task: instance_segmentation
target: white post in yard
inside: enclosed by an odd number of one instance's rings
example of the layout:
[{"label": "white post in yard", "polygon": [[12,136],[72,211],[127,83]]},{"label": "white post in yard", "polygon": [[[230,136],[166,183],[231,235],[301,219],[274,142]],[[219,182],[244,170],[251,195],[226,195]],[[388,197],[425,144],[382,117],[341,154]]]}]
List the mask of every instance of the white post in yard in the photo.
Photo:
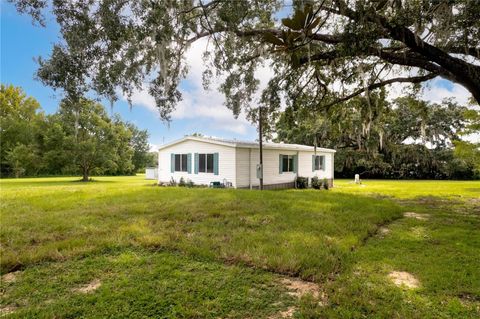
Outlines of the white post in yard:
[{"label": "white post in yard", "polygon": [[262,108],[263,107],[259,106],[259,163],[260,161],[259,168],[259,177],[258,175],[259,181],[259,190],[263,190],[263,147],[262,138],[263,140],[262,133],[262,120],[263,122],[262,115]]},{"label": "white post in yard", "polygon": [[355,174],[355,184],[360,184],[360,178],[359,174]]}]

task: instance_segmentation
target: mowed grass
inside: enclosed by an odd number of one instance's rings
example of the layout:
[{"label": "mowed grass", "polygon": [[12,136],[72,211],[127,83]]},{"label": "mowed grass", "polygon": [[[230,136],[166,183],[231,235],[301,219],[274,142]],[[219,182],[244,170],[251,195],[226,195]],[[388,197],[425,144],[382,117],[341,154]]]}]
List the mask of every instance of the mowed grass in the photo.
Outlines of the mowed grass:
[{"label": "mowed grass", "polygon": [[[1,270],[3,274],[17,270],[14,281],[2,282],[1,302],[4,313],[20,317],[131,317],[210,318],[283,317],[282,312],[292,308],[291,315],[299,317],[336,317],[340,318],[381,317],[475,317],[480,315],[480,241],[479,182],[429,182],[367,181],[361,186],[338,180],[337,187],[329,191],[302,190],[264,191],[172,188],[155,186],[141,176],[133,177],[99,177],[90,183],[75,182],[76,178],[44,178],[1,181]],[[320,284],[321,297],[307,296],[297,300],[280,281],[285,276],[297,277]],[[419,288],[409,289],[395,286],[387,277],[392,270],[412,273],[420,283]],[[405,211],[430,214],[427,220],[407,219],[402,216]],[[93,282],[102,284],[90,293],[79,293],[78,288]],[[379,227],[388,228],[389,232],[380,236]]]},{"label": "mowed grass", "polygon": [[[396,220],[370,239],[359,249],[354,252],[355,263],[327,287],[331,306],[318,308],[316,313],[328,318],[357,318],[361,317],[384,318],[480,318],[480,182],[476,181],[364,181],[363,185],[357,185],[344,181],[340,181],[335,191],[341,193],[363,194],[374,197],[391,196],[396,203],[401,204],[405,212],[415,212],[425,219],[403,218]],[[419,288],[411,289],[394,286],[387,276],[393,271],[402,271],[413,275],[418,281]]]},{"label": "mowed grass", "polygon": [[127,247],[136,247],[175,250],[199,257],[244,264],[313,280],[322,280],[339,271],[348,258],[352,249],[360,244],[364,238],[375,232],[378,226],[401,216],[401,209],[387,200],[373,201],[365,197],[327,192],[290,190],[281,192],[269,191],[263,193],[246,190],[224,190],[200,188],[181,188],[155,187],[140,178],[122,177],[118,178],[98,178],[97,182],[82,184],[63,179],[52,179],[52,185],[45,179],[3,182],[2,195],[2,273],[20,269],[39,262],[59,260]]},{"label": "mowed grass", "polygon": [[[227,266],[217,263],[194,260],[178,254],[162,252],[154,253],[140,249],[127,249],[121,252],[96,255],[28,268],[23,271],[15,283],[6,286],[5,290],[8,294],[3,300],[8,304],[13,306],[11,316],[33,318],[43,317],[52,318],[75,318],[82,317],[105,318],[225,318],[245,318],[254,313],[263,318],[293,304],[293,299],[279,284],[275,275],[267,272],[258,272],[245,267]],[[77,290],[93,282],[101,285],[91,293],[83,293]]]}]

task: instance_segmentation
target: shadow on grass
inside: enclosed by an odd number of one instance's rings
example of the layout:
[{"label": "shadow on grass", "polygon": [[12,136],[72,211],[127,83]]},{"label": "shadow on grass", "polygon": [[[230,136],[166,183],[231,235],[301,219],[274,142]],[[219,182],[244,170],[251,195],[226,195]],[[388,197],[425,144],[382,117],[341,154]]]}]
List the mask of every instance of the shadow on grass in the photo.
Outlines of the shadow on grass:
[{"label": "shadow on grass", "polygon": [[107,184],[120,183],[117,181],[111,180],[107,180],[89,179],[89,181],[84,181],[80,178],[76,177],[63,177],[59,178],[24,178],[14,179],[0,179],[0,184],[2,188],[29,187],[38,187],[61,186],[69,186],[73,184],[82,185],[82,184],[86,185],[94,183],[95,184]]},{"label": "shadow on grass", "polygon": [[77,179],[70,182],[81,183],[79,184],[86,183],[84,184],[93,183],[118,183],[118,181],[106,180],[100,180],[92,178],[90,178],[86,181],[82,179]]}]

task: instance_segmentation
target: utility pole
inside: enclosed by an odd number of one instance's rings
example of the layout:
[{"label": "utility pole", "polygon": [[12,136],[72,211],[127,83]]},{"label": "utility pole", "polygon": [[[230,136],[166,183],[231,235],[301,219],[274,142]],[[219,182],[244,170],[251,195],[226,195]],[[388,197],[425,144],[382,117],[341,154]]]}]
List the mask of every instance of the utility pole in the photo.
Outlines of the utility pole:
[{"label": "utility pole", "polygon": [[262,190],[263,190],[263,149],[262,138],[263,140],[262,133],[262,121],[263,123],[262,116],[262,108],[260,105],[259,110],[259,162],[260,166],[259,183],[259,189]]}]

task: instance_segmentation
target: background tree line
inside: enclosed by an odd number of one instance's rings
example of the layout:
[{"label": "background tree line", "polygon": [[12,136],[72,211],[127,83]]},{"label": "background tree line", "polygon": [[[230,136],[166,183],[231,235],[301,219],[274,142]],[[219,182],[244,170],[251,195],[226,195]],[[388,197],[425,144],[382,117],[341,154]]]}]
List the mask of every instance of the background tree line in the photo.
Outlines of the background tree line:
[{"label": "background tree line", "polygon": [[475,109],[459,105],[451,100],[445,100],[440,104],[423,101],[412,95],[398,98],[391,102],[387,101],[385,90],[378,90],[365,96],[357,96],[345,102],[313,112],[299,99],[282,113],[273,129],[277,134],[276,140],[281,141],[333,148],[337,150],[335,157],[335,172],[337,177],[351,177],[358,172],[362,177],[377,178],[454,179],[463,179],[480,178],[480,143],[472,143],[461,139],[463,135],[479,132],[480,124],[480,114]]},{"label": "background tree line", "polygon": [[39,103],[33,97],[27,97],[21,88],[2,85],[0,91],[0,171],[2,177],[11,176],[66,175],[82,175],[84,181],[88,180],[91,174],[122,175],[129,175],[143,169],[147,166],[155,166],[156,158],[155,154],[149,153],[148,134],[146,130],[139,130],[135,125],[122,121],[119,115],[109,116],[103,106],[95,101],[83,98],[74,104],[67,99],[62,101],[57,112],[46,116]]},{"label": "background tree line", "polygon": [[[477,0],[440,0],[436,1],[362,0],[294,1],[287,4],[282,0],[236,1],[223,0],[201,1],[158,1],[104,0],[92,5],[87,1],[62,1],[10,0],[20,13],[30,14],[35,22],[45,26],[45,12],[55,15],[62,39],[54,44],[48,59],[39,58],[37,76],[44,84],[62,91],[77,107],[87,102],[78,98],[92,91],[112,101],[118,99],[118,91],[128,98],[148,81],[150,95],[154,98],[161,118],[168,120],[182,97],[178,86],[188,73],[186,54],[193,43],[204,40],[212,44],[203,55],[205,67],[203,75],[204,87],[209,88],[213,77],[224,76],[218,89],[225,95],[225,104],[237,117],[243,110],[252,122],[257,122],[258,102],[267,110],[265,118],[272,124],[278,114],[282,117],[277,128],[279,137],[286,141],[312,143],[312,136],[322,138],[322,145],[342,149],[337,155],[337,169],[340,174],[362,173],[369,176],[416,178],[466,178],[478,173],[479,145],[460,140],[461,129],[476,130],[466,124],[475,113],[448,106],[449,102],[438,105],[405,99],[392,103],[402,105],[398,109],[370,92],[399,83],[411,83],[413,88],[439,77],[461,85],[472,94],[472,102],[480,103],[480,7]],[[267,64],[275,73],[262,90],[259,102],[254,97],[261,83],[255,73]],[[92,142],[77,143],[87,150],[95,149]],[[91,136],[74,132],[75,138]],[[285,10],[289,11],[288,17],[279,18]],[[298,133],[294,125],[307,129]],[[87,160],[82,170],[91,169]],[[78,107],[72,110],[77,116],[81,113]],[[284,115],[282,110],[285,103],[288,107]]]}]

